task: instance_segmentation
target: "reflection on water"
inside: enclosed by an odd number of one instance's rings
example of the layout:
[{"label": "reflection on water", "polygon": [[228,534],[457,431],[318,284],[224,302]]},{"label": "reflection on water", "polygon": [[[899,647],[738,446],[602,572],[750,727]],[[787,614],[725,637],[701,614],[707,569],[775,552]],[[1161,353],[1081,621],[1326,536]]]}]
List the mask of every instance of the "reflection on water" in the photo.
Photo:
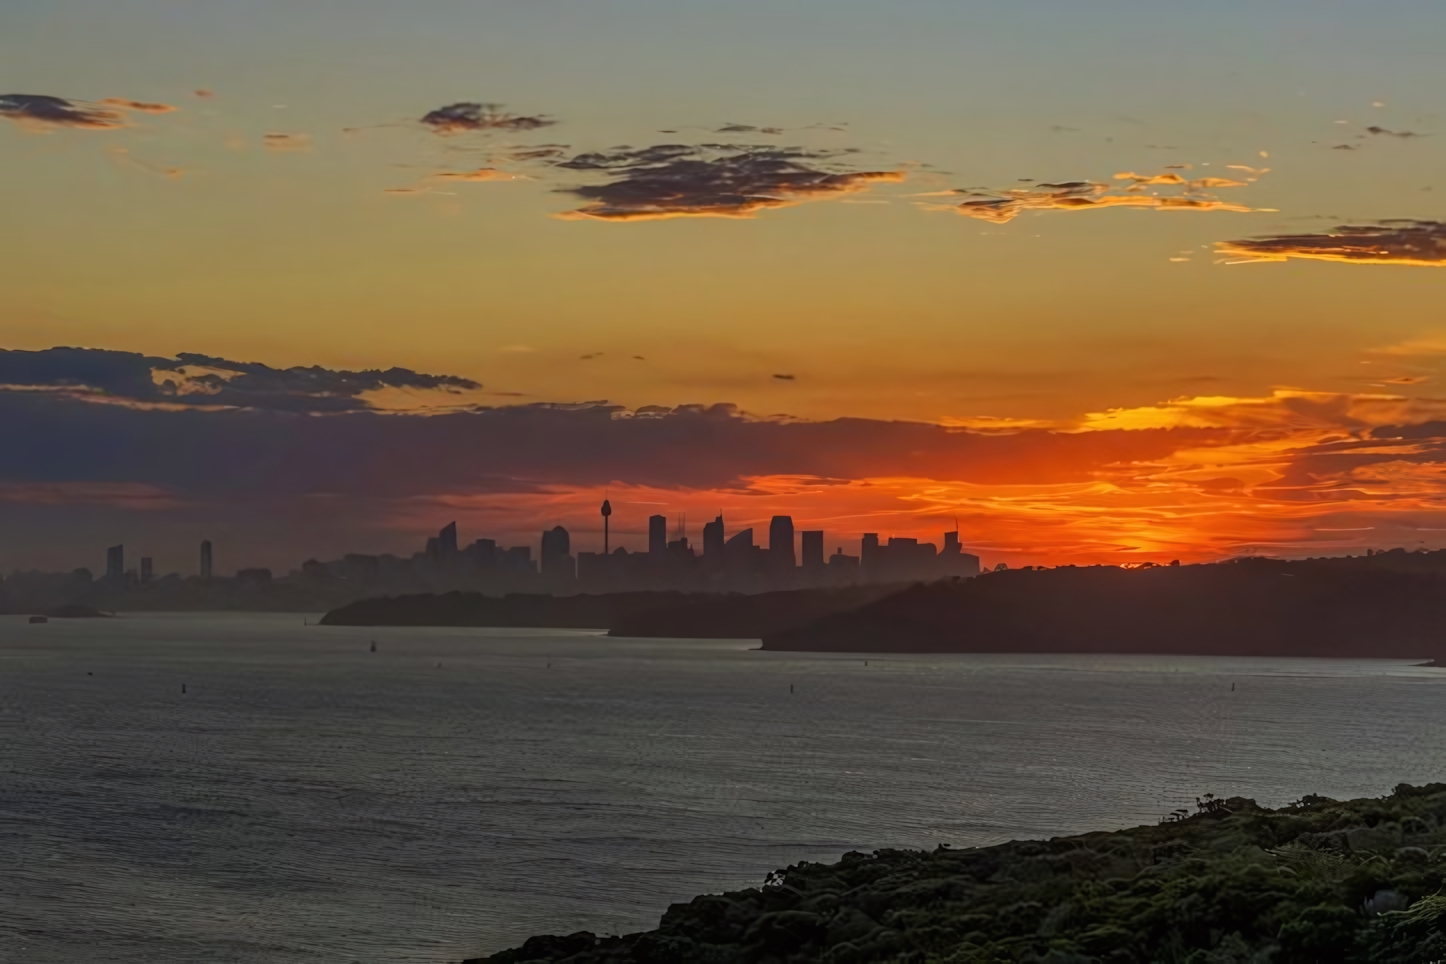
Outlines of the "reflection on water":
[{"label": "reflection on water", "polygon": [[11,964],[89,960],[99,948],[113,962],[441,962],[502,948],[537,932],[623,932],[652,926],[670,901],[758,882],[773,867],[883,846],[963,845],[1148,823],[1206,791],[1278,805],[1309,791],[1339,797],[1382,794],[1398,783],[1446,780],[1446,671],[1396,663],[1117,657],[848,657],[757,653],[748,642],[612,640],[581,632],[319,628],[292,616],[182,616],[26,624],[22,618],[0,617],[0,962]]}]

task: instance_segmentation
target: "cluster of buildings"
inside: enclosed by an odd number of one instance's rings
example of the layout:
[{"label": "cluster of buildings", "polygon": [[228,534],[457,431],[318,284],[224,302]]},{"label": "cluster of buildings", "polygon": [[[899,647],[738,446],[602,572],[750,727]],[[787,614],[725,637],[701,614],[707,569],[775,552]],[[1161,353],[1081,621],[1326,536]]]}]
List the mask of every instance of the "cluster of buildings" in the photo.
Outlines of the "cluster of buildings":
[{"label": "cluster of buildings", "polygon": [[836,585],[933,580],[977,575],[981,569],[978,557],[962,550],[957,531],[942,534],[942,546],[894,536],[883,542],[877,533],[865,533],[858,556],[846,554],[840,547],[827,556],[824,530],[796,531],[791,516],[773,516],[763,545],[750,527],[728,534],[722,514],[703,526],[701,545],[691,542],[682,523],[670,537],[667,517],[659,514],[649,517],[647,551],[635,552],[610,546],[611,503],[604,501],[601,511],[604,532],[602,552],[573,550],[570,532],[560,525],[542,533],[539,558],[534,563],[529,546],[504,548],[487,538],[459,547],[455,522],[428,540],[423,558],[437,570],[534,574],[544,592],[606,592],[666,589],[754,592]]},{"label": "cluster of buildings", "polygon": [[[460,544],[455,521],[427,540],[424,550],[411,556],[351,554],[329,562],[310,560],[277,583],[299,590],[348,590],[394,593],[467,589],[492,593],[520,592],[589,593],[653,590],[753,592],[873,583],[924,581],[977,575],[981,569],[978,557],[962,550],[957,531],[942,533],[942,545],[866,532],[858,556],[837,549],[826,555],[826,532],[819,530],[796,531],[791,516],[774,516],[763,534],[748,526],[730,533],[721,514],[703,526],[701,543],[691,542],[682,519],[670,535],[668,518],[655,514],[649,519],[646,551],[610,546],[611,504],[602,503],[603,541],[601,551],[575,551],[570,533],[560,525],[542,533],[537,557],[532,546],[505,546],[487,537]],[[124,545],[107,548],[105,577],[96,586],[112,592],[163,592],[181,579],[174,575],[157,579],[151,557],[141,557],[136,568],[128,567]],[[212,587],[209,592],[254,590],[272,586],[270,569],[240,569],[232,579],[213,579],[213,552],[210,540],[199,544],[199,584]],[[90,571],[77,569],[74,577],[90,583]]]}]

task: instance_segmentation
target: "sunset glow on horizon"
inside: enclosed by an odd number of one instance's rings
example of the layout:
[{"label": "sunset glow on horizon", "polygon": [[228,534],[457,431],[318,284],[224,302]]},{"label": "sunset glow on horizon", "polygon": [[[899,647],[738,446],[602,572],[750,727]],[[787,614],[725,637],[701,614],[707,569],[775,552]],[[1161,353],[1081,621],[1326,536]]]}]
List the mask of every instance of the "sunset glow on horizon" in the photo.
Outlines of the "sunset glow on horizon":
[{"label": "sunset glow on horizon", "polygon": [[559,4],[345,3],[231,5],[137,0],[123,15],[96,0],[17,0],[1,33],[0,172],[7,227],[0,252],[0,516],[16,536],[0,547],[0,568],[77,566],[103,542],[144,543],[165,567],[214,531],[237,562],[278,567],[348,551],[407,552],[444,522],[520,543],[561,522],[588,549],[602,497],[614,503],[619,544],[637,545],[648,515],[687,516],[690,535],[721,509],[731,532],[784,513],[852,553],[864,531],[937,541],[952,528],[988,565],[1093,564],[1446,547],[1446,181],[1446,116],[1439,104],[1446,9],[1417,0],[1382,7],[1231,1],[1167,16],[1143,2],[827,4]]}]

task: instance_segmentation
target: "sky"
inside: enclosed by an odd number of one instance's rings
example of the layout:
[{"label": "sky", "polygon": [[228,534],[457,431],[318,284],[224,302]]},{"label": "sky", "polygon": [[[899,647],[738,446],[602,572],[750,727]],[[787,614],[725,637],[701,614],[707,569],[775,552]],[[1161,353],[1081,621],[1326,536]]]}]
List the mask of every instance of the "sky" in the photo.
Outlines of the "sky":
[{"label": "sky", "polygon": [[406,552],[454,517],[467,537],[528,544],[544,526],[567,524],[580,550],[600,541],[599,501],[611,498],[623,544],[642,545],[648,515],[661,511],[694,535],[721,510],[731,532],[784,511],[851,553],[865,531],[935,540],[954,526],[988,565],[1203,560],[1253,553],[1295,556],[1445,546],[1446,170],[1446,7],[1434,2],[1230,1],[1185,6],[1114,0],[696,2],[692,0],[309,0],[8,0],[0,19],[0,569],[98,567],[109,543],[189,573],[202,537],[217,543],[218,568],[294,565],[351,551]]}]

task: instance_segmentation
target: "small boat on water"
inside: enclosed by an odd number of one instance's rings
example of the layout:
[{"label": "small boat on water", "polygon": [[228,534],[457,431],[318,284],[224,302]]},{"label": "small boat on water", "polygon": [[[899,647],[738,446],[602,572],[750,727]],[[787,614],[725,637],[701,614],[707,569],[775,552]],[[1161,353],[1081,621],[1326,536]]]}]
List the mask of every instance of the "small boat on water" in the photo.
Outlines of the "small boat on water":
[{"label": "small boat on water", "polygon": [[49,619],[46,615],[34,615],[29,617],[29,623],[34,624],[41,624],[48,623]]}]

